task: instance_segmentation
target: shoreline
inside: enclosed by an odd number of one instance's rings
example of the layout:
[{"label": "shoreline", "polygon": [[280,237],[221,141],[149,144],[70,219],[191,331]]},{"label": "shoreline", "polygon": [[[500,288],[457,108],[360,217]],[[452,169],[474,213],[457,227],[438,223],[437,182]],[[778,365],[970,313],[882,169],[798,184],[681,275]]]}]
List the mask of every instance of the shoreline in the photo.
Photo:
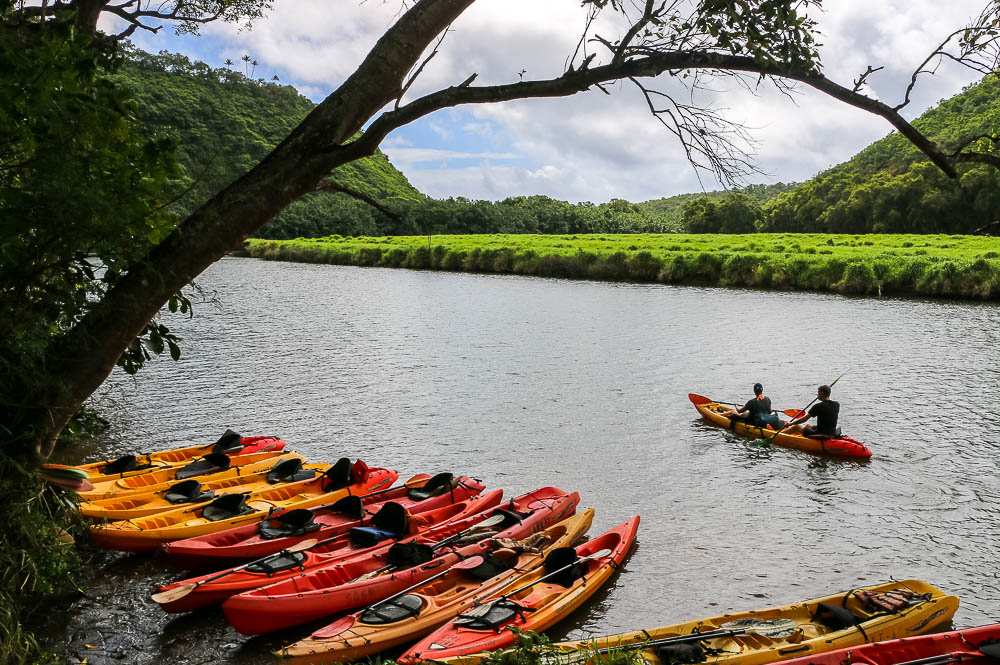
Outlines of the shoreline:
[{"label": "shoreline", "polygon": [[720,287],[746,287],[766,290],[820,292],[871,297],[927,297],[985,301],[1000,300],[1000,238],[967,236],[781,234],[718,235],[642,234],[602,235],[563,236],[514,235],[404,236],[278,240],[251,239],[232,255],[271,260],[342,265],[518,275],[604,281]]}]

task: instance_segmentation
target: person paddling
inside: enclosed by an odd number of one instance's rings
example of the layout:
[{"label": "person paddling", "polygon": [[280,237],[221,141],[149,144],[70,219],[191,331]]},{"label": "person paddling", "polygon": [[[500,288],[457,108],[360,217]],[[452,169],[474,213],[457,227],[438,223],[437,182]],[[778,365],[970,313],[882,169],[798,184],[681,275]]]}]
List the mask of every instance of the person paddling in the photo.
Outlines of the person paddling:
[{"label": "person paddling", "polygon": [[[813,438],[836,437],[838,433],[837,426],[840,406],[839,402],[830,399],[831,393],[831,387],[827,385],[820,385],[817,390],[817,396],[818,402],[804,415],[790,421],[785,432]],[[815,427],[801,424],[813,417],[817,419]]]},{"label": "person paddling", "polygon": [[722,414],[732,420],[739,420],[758,427],[765,427],[769,425],[776,427],[780,426],[780,420],[772,414],[771,400],[763,394],[763,387],[761,383],[755,383],[753,387],[754,397],[747,402],[743,407],[726,411]]}]

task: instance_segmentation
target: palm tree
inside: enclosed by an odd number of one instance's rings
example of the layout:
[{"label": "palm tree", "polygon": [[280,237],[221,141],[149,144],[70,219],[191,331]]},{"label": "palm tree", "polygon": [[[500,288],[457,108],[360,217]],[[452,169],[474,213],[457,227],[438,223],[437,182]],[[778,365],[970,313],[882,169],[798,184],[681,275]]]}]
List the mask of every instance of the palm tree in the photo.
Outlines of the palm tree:
[{"label": "palm tree", "polygon": [[244,54],[241,58],[242,62],[243,60],[245,64],[245,74],[248,74],[248,70],[247,65],[250,61],[251,59],[249,55],[248,54]]},{"label": "palm tree", "polygon": [[253,68],[251,71],[250,77],[252,78],[256,67],[259,63],[255,60],[253,60],[251,64],[252,64]]},{"label": "palm tree", "polygon": [[226,69],[230,69],[233,65],[234,64],[232,60],[227,58],[224,64],[228,68]]},{"label": "palm tree", "polygon": [[279,77],[275,74],[272,78],[272,81],[276,81],[274,82],[280,81]]}]

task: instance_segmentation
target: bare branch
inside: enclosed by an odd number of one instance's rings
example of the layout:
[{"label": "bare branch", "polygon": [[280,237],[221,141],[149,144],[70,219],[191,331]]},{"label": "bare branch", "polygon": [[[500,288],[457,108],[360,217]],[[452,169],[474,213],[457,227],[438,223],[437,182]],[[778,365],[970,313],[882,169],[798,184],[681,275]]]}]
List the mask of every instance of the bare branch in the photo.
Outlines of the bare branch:
[{"label": "bare branch", "polygon": [[401,88],[399,93],[395,101],[394,107],[398,109],[402,99],[406,92],[410,87],[433,57],[437,54],[439,48],[450,30],[450,25],[440,35],[430,54],[423,60]]},{"label": "bare branch", "polygon": [[866,84],[868,76],[885,68],[882,66],[875,68],[869,65],[864,73],[854,80],[853,92],[858,92],[862,86]]},{"label": "bare branch", "polygon": [[400,221],[400,215],[391,209],[383,205],[375,199],[363,193],[339,184],[331,180],[323,180],[315,187],[314,192],[337,192],[345,194],[370,205],[378,210],[384,215],[396,221]]}]

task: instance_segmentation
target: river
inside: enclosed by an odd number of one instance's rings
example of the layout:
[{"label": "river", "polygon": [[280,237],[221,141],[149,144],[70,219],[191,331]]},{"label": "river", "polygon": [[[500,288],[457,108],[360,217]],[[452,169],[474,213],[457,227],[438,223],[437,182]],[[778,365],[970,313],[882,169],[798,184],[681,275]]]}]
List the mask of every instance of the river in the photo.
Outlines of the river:
[{"label": "river", "polygon": [[[639,513],[639,546],[612,584],[549,633],[553,638],[622,631],[806,599],[895,578],[921,578],[962,598],[956,628],[993,622],[1000,614],[997,550],[1000,531],[1000,442],[997,389],[1000,384],[1000,306],[987,304],[667,286],[283,263],[228,257],[202,275],[194,319],[168,313],[162,321],[184,339],[181,361],[155,360],[134,379],[115,373],[94,401],[112,418],[112,428],[89,458],[215,440],[228,426],[246,435],[274,434],[315,462],[349,456],[399,470],[401,477],[443,471],[472,475],[512,496],[547,484],[581,492],[582,505],[597,508],[593,536]],[[96,557],[83,597],[51,622],[47,643],[66,656],[97,663],[270,663],[268,649],[305,631],[249,640],[230,629],[217,609],[180,617],[166,616],[147,598],[154,585],[178,577],[155,559],[113,554]],[[746,400],[759,380],[778,409],[805,406],[819,385],[846,373],[832,393],[841,404],[841,426],[875,451],[869,464],[832,459],[746,441],[702,422],[686,397],[690,391],[729,401]]]}]

